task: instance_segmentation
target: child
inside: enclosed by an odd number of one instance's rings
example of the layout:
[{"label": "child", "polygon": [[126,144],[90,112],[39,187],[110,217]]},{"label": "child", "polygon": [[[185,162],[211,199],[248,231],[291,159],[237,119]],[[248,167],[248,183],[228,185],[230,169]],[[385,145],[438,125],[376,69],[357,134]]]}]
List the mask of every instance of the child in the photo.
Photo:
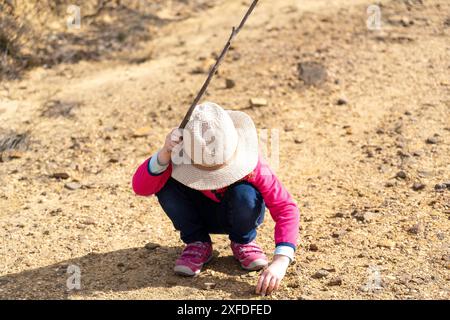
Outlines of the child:
[{"label": "child", "polygon": [[[210,234],[228,234],[231,241],[231,251],[244,270],[257,270],[267,268],[260,276],[255,293],[264,295],[276,290],[294,256],[299,226],[299,211],[291,197],[268,166],[259,155],[257,131],[251,118],[243,112],[224,110],[214,103],[205,103],[196,107],[185,130],[174,129],[166,138],[164,146],[154,155],[138,168],[133,178],[133,188],[136,194],[143,196],[156,195],[161,206],[173,223],[175,228],[180,231],[181,239],[186,245],[182,253],[175,263],[174,272],[184,276],[196,276],[212,257],[212,246]],[[267,206],[275,222],[275,239],[276,247],[272,263],[268,267],[268,260],[262,249],[255,241],[258,226],[262,224],[264,218],[265,206]]]}]

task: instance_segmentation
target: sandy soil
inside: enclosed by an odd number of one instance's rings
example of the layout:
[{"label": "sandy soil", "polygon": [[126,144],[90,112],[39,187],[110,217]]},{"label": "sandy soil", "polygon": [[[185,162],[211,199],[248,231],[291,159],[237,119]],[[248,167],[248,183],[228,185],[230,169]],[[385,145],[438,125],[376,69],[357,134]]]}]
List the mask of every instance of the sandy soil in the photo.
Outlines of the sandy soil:
[{"label": "sandy soil", "polygon": [[[371,1],[280,0],[262,1],[235,43],[206,97],[226,108],[243,110],[252,116],[259,129],[278,130],[280,139],[279,176],[298,202],[301,212],[301,239],[295,264],[291,266],[280,290],[269,299],[450,299],[450,79],[449,2],[444,0],[416,1],[382,1],[382,31],[369,31],[366,26],[366,10]],[[242,272],[233,259],[225,236],[214,236],[216,259],[195,279],[180,278],[172,274],[172,266],[182,247],[178,235],[154,198],[134,197],[130,184],[135,168],[160,146],[167,131],[177,125],[205,77],[205,71],[248,5],[241,0],[222,1],[181,21],[163,25],[143,47],[152,52],[152,59],[137,64],[110,57],[104,60],[35,68],[19,80],[2,82],[0,86],[0,134],[29,132],[29,138],[19,150],[3,152],[0,173],[0,298],[101,299],[263,299],[253,294],[258,274]],[[299,78],[298,65],[314,61],[326,68],[327,78],[312,87]],[[273,249],[273,223],[268,214],[257,240],[271,256]],[[66,284],[69,265],[79,266],[81,273],[81,290],[68,290]],[[265,98],[268,106],[249,108],[249,98]],[[235,81],[236,87],[227,90],[224,83],[227,78]],[[368,285],[374,277],[381,279],[378,288]],[[204,290],[208,281],[217,284],[213,290]]]}]

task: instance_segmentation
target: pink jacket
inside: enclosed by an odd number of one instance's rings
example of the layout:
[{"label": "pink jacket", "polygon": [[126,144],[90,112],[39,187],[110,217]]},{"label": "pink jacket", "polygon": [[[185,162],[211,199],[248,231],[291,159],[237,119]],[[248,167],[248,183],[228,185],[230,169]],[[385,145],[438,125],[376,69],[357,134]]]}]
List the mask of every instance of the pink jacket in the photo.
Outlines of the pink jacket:
[{"label": "pink jacket", "polygon": [[[282,245],[286,245],[295,249],[297,243],[299,228],[299,211],[297,206],[288,192],[275,175],[261,156],[254,171],[249,175],[243,179],[252,184],[262,195],[266,206],[269,210],[272,217],[275,222],[275,242],[277,246]],[[171,164],[165,171],[159,175],[153,175],[148,171],[150,158],[141,164],[134,175],[132,184],[134,192],[138,195],[143,196],[150,196],[159,192],[171,176],[172,168]],[[212,191],[201,191],[205,196],[219,203],[219,200]],[[220,193],[226,191],[226,188],[216,191]]]}]

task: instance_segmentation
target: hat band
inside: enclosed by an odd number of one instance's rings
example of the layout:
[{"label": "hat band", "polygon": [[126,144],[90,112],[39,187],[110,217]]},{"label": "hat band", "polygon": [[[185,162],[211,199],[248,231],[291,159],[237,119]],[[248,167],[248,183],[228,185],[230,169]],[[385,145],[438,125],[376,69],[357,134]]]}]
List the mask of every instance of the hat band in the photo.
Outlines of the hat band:
[{"label": "hat band", "polygon": [[203,171],[215,171],[223,168],[227,166],[228,164],[228,162],[226,162],[224,163],[219,165],[213,166],[205,166],[197,164],[192,164],[194,167]]}]

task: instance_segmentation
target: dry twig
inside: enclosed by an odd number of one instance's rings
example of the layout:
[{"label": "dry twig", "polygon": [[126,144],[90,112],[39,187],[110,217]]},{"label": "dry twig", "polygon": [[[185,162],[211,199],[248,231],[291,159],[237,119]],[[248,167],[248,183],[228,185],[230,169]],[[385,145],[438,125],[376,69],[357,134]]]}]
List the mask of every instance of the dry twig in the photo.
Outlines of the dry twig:
[{"label": "dry twig", "polygon": [[240,24],[237,28],[233,27],[230,37],[227,42],[222,52],[218,58],[215,64],[211,69],[207,78],[200,91],[197,95],[185,116],[179,127],[180,129],[184,129],[190,118],[195,108],[199,102],[206,91],[214,75],[217,71],[219,66],[229,50],[234,39],[243,27],[245,24],[248,18],[253,11],[257,4],[259,0],[254,0]]}]

